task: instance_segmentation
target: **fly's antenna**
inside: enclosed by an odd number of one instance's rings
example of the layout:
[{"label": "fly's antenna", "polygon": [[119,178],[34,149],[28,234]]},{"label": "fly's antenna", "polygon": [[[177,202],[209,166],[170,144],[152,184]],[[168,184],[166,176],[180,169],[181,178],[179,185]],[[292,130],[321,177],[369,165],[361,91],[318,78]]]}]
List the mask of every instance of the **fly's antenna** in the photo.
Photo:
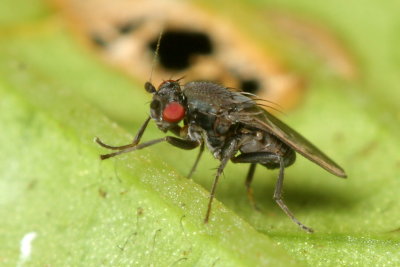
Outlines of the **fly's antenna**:
[{"label": "fly's antenna", "polygon": [[156,48],[153,59],[151,70],[149,81],[149,83],[151,83],[153,74],[157,60],[159,55],[159,51],[161,39],[163,34],[163,29],[161,29],[161,30],[158,37]]}]

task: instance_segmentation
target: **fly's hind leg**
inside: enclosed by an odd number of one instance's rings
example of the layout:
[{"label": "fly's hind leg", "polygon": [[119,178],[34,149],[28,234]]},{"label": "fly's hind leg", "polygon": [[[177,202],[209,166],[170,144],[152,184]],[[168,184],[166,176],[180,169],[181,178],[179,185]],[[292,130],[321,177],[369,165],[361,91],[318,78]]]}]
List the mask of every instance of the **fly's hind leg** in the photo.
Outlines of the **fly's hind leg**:
[{"label": "fly's hind leg", "polygon": [[[297,224],[300,228],[310,233],[314,230],[306,226],[297,219],[289,209],[284,202],[282,198],[282,190],[283,186],[284,174],[285,163],[283,158],[277,155],[272,153],[262,152],[252,153],[242,154],[232,159],[232,162],[237,163],[250,163],[254,164],[258,163],[266,166],[272,168],[279,166],[280,171],[278,177],[274,192],[273,198],[279,206],[291,220]],[[249,179],[251,180],[248,175],[246,182],[247,183]]]},{"label": "fly's hind leg", "polygon": [[275,189],[273,198],[280,207],[287,215],[287,216],[291,218],[293,222],[295,222],[301,229],[306,231],[306,232],[310,233],[314,232],[313,229],[308,227],[302,223],[296,218],[283,201],[282,196],[282,192],[284,176],[284,170],[285,166],[284,165],[284,161],[282,157],[279,157],[280,169]]}]

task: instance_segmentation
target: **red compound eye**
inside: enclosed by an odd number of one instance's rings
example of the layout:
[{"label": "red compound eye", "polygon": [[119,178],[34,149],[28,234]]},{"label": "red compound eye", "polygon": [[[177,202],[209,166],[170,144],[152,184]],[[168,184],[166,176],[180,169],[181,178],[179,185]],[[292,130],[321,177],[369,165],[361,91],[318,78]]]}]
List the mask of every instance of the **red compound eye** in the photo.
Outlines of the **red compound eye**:
[{"label": "red compound eye", "polygon": [[162,115],[163,115],[163,119],[168,122],[174,123],[175,122],[179,122],[183,118],[185,114],[185,110],[183,106],[177,102],[170,102],[165,108]]}]

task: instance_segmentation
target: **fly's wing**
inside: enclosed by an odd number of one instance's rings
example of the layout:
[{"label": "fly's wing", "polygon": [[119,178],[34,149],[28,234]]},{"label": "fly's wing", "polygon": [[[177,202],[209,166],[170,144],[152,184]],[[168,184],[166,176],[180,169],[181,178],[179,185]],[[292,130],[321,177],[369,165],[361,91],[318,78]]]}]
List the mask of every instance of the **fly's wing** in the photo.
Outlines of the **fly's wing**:
[{"label": "fly's wing", "polygon": [[302,136],[294,130],[274,116],[257,106],[254,106],[250,109],[244,110],[231,115],[235,120],[245,124],[246,125],[266,131],[279,139],[297,152],[326,170],[335,175],[343,178],[347,177],[343,169],[316,147]]}]

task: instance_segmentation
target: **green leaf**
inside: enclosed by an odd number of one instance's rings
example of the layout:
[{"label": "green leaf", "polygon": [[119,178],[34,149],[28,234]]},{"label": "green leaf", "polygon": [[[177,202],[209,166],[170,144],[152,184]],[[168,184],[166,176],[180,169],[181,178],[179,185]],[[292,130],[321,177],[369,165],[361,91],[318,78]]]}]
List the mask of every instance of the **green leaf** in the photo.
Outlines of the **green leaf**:
[{"label": "green leaf", "polygon": [[[231,266],[273,264],[295,265],[294,260],[266,236],[257,232],[254,228],[219,203],[215,201],[212,220],[208,225],[204,225],[203,220],[208,198],[208,192],[167,164],[159,157],[157,148],[101,162],[98,157],[102,150],[92,140],[98,135],[111,142],[127,142],[133,137],[107,118],[102,112],[121,121],[129,118],[137,129],[146,114],[146,96],[142,86],[134,85],[125,77],[101,65],[80,48],[60,26],[57,22],[49,18],[33,22],[35,31],[30,33],[31,25],[21,26],[15,34],[11,28],[1,42],[0,67],[0,120],[3,126],[0,137],[1,155],[1,210],[2,262],[8,265],[23,264],[26,260],[19,251],[23,237],[35,232],[36,237],[32,242],[32,254],[28,262],[34,265],[76,266],[123,265],[145,265],[150,264],[155,266],[188,265],[210,266],[217,263]],[[158,132],[153,127],[151,136]],[[181,153],[173,152],[176,157]]]},{"label": "green leaf", "polygon": [[[398,19],[394,4],[381,5],[373,1],[353,2],[339,1],[325,2],[285,0],[276,5],[319,15],[342,32],[359,56],[364,76],[363,81],[350,84],[336,81],[321,70],[312,74],[314,78],[306,102],[301,109],[283,118],[345,167],[349,180],[338,179],[299,156],[297,164],[287,170],[285,185],[285,200],[299,219],[317,231],[312,236],[301,232],[271,200],[276,173],[259,168],[253,188],[262,212],[253,211],[247,201],[242,183],[246,172],[244,165],[230,165],[220,183],[211,221],[207,226],[202,223],[213,174],[217,162],[207,155],[191,181],[185,178],[197,152],[180,151],[163,144],[102,162],[97,157],[105,151],[92,142],[95,135],[112,144],[128,143],[149,112],[146,102],[150,99],[139,82],[131,80],[100,62],[76,41],[64,27],[61,21],[42,4],[16,7],[18,3],[3,1],[0,10],[15,10],[15,16],[8,15],[0,29],[0,121],[2,126],[0,134],[0,239],[0,263],[7,266],[21,265],[88,266],[108,265],[201,266],[273,266],[308,265],[337,266],[400,265],[398,211],[400,207],[400,162],[398,157],[400,112],[398,106],[399,92],[392,89],[399,84],[397,49],[400,39],[396,38]],[[23,258],[20,251],[22,238],[31,232],[35,232],[30,258]],[[163,135],[152,125],[144,138],[149,139]]]}]

